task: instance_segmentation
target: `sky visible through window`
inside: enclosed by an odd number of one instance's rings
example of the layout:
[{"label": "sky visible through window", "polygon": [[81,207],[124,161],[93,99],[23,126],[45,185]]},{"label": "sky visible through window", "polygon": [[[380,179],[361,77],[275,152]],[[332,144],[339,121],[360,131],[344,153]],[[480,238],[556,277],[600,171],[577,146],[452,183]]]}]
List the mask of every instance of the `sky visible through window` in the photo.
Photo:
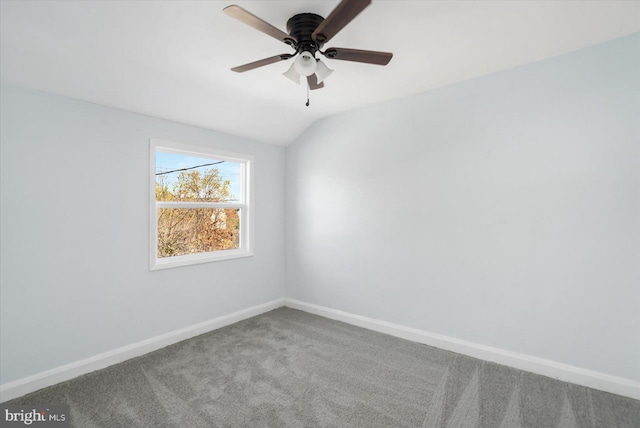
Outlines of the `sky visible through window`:
[{"label": "sky visible through window", "polygon": [[[177,170],[220,161],[215,159],[199,157],[156,151],[156,174],[162,172]],[[197,170],[202,173],[211,168],[217,169],[224,180],[230,180],[230,191],[236,201],[241,196],[241,164],[228,161],[224,161],[223,163],[207,166],[190,170],[189,171]],[[181,171],[176,171],[162,176],[171,189]]]}]

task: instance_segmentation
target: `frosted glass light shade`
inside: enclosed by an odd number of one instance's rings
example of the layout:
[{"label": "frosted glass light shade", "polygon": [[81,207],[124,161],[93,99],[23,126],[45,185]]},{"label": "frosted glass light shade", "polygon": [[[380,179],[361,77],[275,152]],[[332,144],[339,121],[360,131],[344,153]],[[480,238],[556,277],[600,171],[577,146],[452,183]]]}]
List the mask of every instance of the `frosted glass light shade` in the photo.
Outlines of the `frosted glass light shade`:
[{"label": "frosted glass light shade", "polygon": [[296,71],[295,66],[295,61],[290,67],[283,75],[291,80],[296,84],[300,84],[300,74]]},{"label": "frosted glass light shade", "polygon": [[328,77],[334,70],[330,69],[323,61],[319,60],[317,62],[315,74],[316,74],[318,83],[320,83]]},{"label": "frosted glass light shade", "polygon": [[317,65],[316,64],[316,60],[312,53],[307,51],[302,51],[294,63],[295,70],[302,76],[309,76],[315,73]]}]

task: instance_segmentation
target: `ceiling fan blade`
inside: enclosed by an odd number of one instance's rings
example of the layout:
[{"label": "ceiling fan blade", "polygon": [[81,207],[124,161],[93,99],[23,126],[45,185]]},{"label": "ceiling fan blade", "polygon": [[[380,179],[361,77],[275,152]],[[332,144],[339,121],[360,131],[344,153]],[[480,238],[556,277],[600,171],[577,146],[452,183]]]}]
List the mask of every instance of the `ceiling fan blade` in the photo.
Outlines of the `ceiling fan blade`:
[{"label": "ceiling fan blade", "polygon": [[295,38],[277,28],[239,6],[235,5],[231,5],[223,9],[226,14],[264,33],[281,41],[291,45],[296,42]]},{"label": "ceiling fan blade", "polygon": [[371,3],[371,0],[342,0],[340,4],[334,9],[328,17],[324,19],[312,34],[313,40],[321,44],[325,43],[332,38]]},{"label": "ceiling fan blade", "polygon": [[310,91],[311,90],[319,89],[324,87],[324,82],[322,82],[318,84],[317,80],[317,76],[314,74],[307,76],[307,80],[309,87]]},{"label": "ceiling fan blade", "polygon": [[271,57],[267,58],[250,63],[235,67],[230,70],[240,73],[247,71],[267,65],[284,60],[287,60],[295,55],[289,54],[281,54]]},{"label": "ceiling fan blade", "polygon": [[333,59],[357,62],[380,65],[387,65],[391,59],[393,55],[392,53],[375,51],[341,48],[328,48],[323,54],[328,58]]}]

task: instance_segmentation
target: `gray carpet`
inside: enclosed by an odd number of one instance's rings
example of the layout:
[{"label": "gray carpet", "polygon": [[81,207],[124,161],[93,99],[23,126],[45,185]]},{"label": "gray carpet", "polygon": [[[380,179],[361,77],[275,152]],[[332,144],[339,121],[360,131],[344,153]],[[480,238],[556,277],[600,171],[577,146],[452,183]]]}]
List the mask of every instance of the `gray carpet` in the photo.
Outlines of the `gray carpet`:
[{"label": "gray carpet", "polygon": [[70,404],[72,425],[76,427],[298,427],[543,428],[571,428],[575,427],[640,428],[640,402],[630,399],[574,385],[429,347],[287,308],[282,308],[94,373],[37,392],[4,404]]}]

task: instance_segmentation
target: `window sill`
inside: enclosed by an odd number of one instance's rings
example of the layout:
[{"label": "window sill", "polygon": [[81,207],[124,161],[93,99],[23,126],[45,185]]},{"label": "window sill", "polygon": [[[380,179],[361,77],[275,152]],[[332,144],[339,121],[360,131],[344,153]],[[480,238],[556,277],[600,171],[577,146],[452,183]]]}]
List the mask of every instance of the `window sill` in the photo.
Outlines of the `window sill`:
[{"label": "window sill", "polygon": [[187,255],[155,259],[151,261],[150,271],[172,268],[219,261],[253,256],[253,252],[239,249],[233,250],[223,250],[212,253],[204,253],[192,255]]}]

